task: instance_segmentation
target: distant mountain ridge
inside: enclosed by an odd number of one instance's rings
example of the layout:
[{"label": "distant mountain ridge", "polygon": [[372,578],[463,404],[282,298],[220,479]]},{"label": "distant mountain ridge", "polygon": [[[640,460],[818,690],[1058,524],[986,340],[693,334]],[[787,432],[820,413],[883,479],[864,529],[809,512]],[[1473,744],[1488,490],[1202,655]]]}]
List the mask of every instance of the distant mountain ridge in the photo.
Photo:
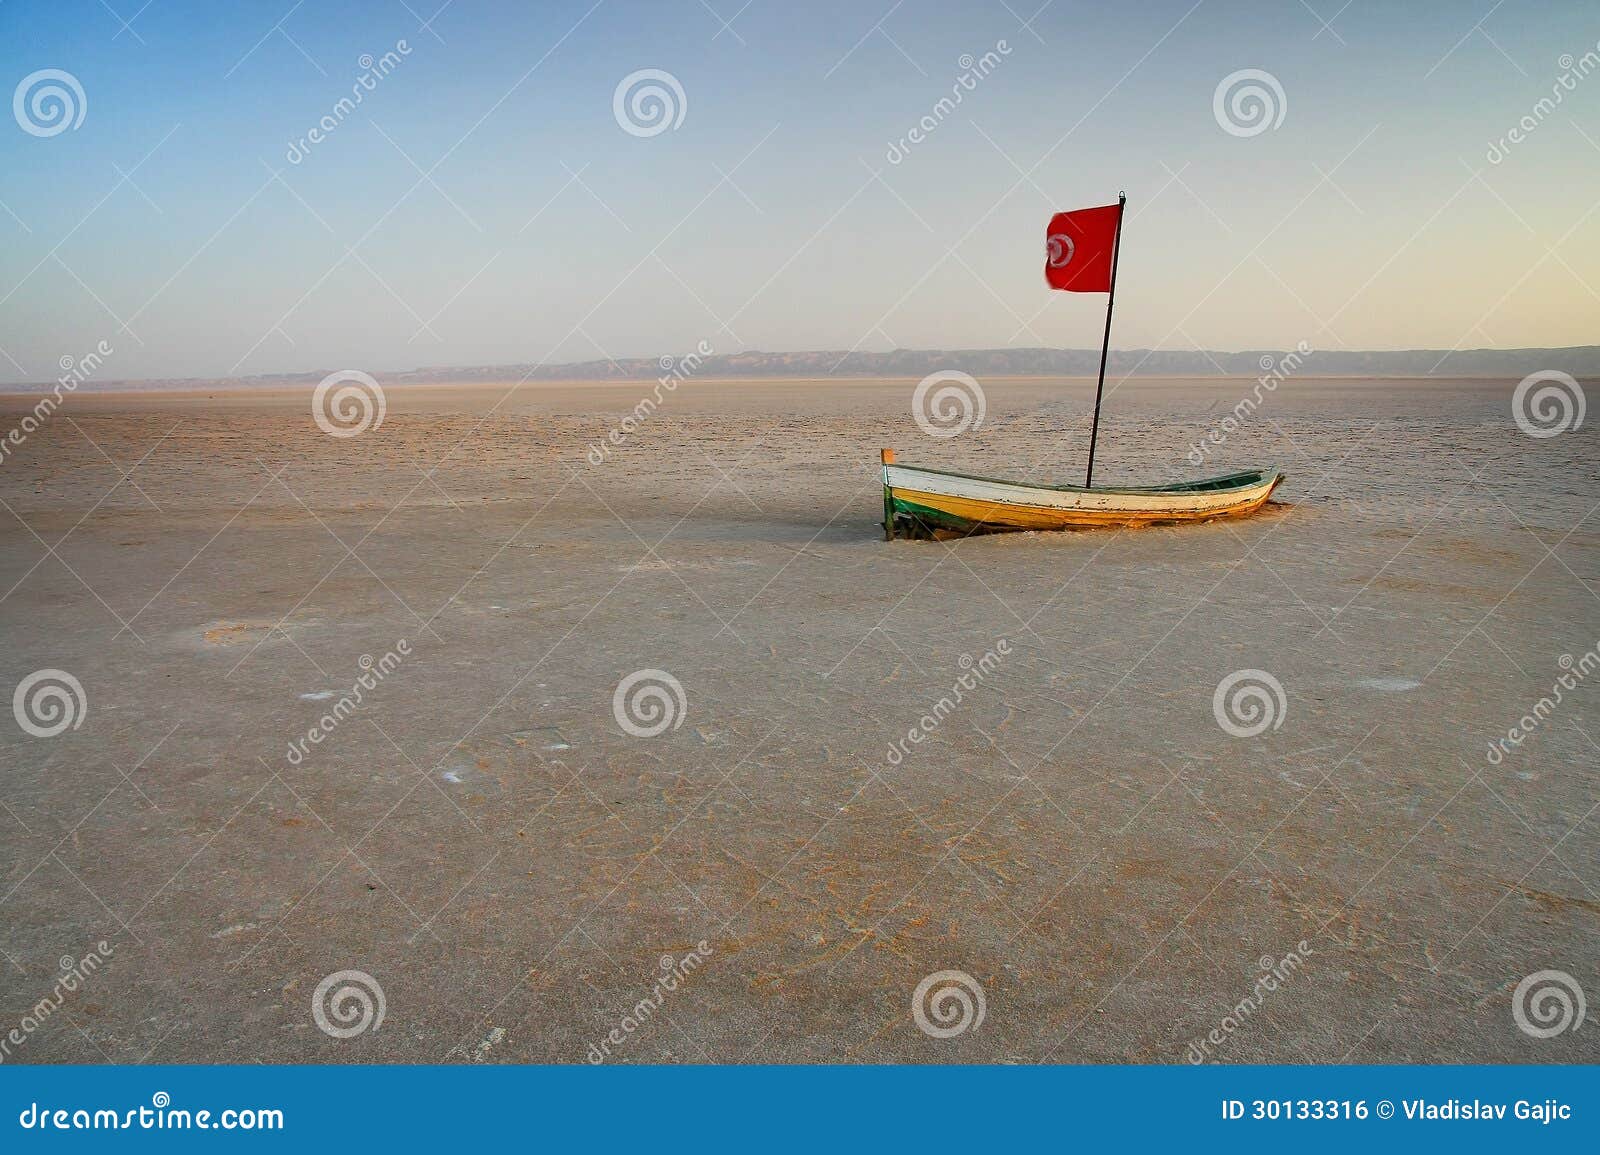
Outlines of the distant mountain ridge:
[{"label": "distant mountain ridge", "polygon": [[[755,350],[695,357],[632,358],[543,365],[530,363],[417,368],[403,371],[373,371],[384,385],[535,380],[608,380],[653,379],[677,370],[681,378],[734,378],[921,377],[940,369],[956,369],[977,376],[1094,376],[1098,368],[1098,349],[1017,348],[1013,349],[764,352]],[[1518,379],[1538,370],[1555,369],[1580,377],[1600,376],[1600,345],[1559,348],[1444,350],[1318,351],[1301,354],[1287,376],[1383,376],[1488,377]],[[1107,374],[1161,377],[1216,376],[1257,377],[1290,354],[1281,350],[1209,351],[1203,350],[1112,350]],[[193,388],[222,385],[268,388],[316,384],[333,369],[226,379],[176,379],[128,381],[85,381],[78,387],[87,391],[120,388]],[[2,387],[30,391],[42,387],[37,383]]]},{"label": "distant mountain ridge", "polygon": [[[701,377],[921,377],[940,369],[958,369],[976,376],[1092,376],[1097,373],[1100,352],[1093,349],[1021,348],[1017,349],[778,352],[750,351],[702,357],[689,375]],[[1540,369],[1554,368],[1579,376],[1600,375],[1599,345],[1564,348],[1450,350],[1314,351],[1299,355],[1297,373],[1309,376],[1486,376],[1519,378]],[[1131,349],[1110,352],[1107,374],[1150,376],[1257,376],[1288,355],[1288,351],[1261,349],[1235,352]],[[654,378],[670,370],[656,359],[634,358],[540,366],[522,365],[419,369],[389,376],[398,381],[541,379],[615,379]]]}]

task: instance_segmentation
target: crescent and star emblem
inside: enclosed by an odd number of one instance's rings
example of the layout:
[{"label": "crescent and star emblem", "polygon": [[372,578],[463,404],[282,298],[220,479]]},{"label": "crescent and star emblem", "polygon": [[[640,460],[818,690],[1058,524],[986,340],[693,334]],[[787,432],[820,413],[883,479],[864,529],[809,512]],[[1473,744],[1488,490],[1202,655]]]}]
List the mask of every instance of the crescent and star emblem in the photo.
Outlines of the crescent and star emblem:
[{"label": "crescent and star emblem", "polygon": [[1074,256],[1075,246],[1071,237],[1065,234],[1050,234],[1047,240],[1047,260],[1049,268],[1061,268],[1068,264]]}]

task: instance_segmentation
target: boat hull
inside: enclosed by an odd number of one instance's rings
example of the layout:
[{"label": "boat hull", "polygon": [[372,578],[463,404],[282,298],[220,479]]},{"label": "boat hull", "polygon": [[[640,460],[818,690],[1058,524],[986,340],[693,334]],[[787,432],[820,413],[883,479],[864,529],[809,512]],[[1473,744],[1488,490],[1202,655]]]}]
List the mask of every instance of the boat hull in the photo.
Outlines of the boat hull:
[{"label": "boat hull", "polygon": [[886,514],[911,531],[965,533],[1016,530],[1059,530],[1113,526],[1136,526],[1200,521],[1251,514],[1263,507],[1284,476],[1274,472],[1249,472],[1172,486],[1134,489],[1042,486],[887,464],[883,467]]}]

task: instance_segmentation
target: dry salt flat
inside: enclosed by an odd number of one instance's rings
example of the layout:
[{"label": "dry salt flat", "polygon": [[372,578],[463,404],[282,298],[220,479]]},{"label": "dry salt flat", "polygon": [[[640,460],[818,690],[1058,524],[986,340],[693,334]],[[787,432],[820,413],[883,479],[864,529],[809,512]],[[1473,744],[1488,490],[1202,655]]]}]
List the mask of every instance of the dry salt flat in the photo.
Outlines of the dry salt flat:
[{"label": "dry salt flat", "polygon": [[[1535,439],[1512,423],[1511,382],[1292,380],[1195,465],[1186,459],[1253,383],[1130,380],[1109,398],[1096,471],[1105,485],[1277,464],[1290,478],[1261,517],[1199,526],[885,544],[875,461],[883,445],[909,463],[1073,482],[1081,473],[1092,383],[987,380],[984,423],[950,439],[929,438],[911,417],[912,381],[686,382],[597,465],[587,456],[649,388],[638,383],[390,389],[380,427],[331,438],[312,420],[308,393],[76,394],[0,466],[4,688],[46,669],[70,674],[60,734],[0,726],[0,1027],[20,1031],[5,1061],[589,1061],[674,1061],[1151,1062],[1224,1061],[1589,1061],[1600,1059],[1594,1024],[1542,1038],[1519,1028],[1518,984],[1545,970],[1600,992],[1600,676],[1580,677],[1600,637],[1600,444],[1593,424]],[[1574,687],[1523,727],[1565,673]],[[9,429],[32,401],[0,405]]]}]

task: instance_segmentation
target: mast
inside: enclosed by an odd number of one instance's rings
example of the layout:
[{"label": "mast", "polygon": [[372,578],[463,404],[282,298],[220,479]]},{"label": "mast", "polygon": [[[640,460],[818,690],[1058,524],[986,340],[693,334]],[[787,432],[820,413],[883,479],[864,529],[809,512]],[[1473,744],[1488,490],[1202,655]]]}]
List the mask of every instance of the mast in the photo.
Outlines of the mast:
[{"label": "mast", "polygon": [[1106,319],[1099,370],[1085,484],[1085,488],[1092,488],[1092,476],[1095,450],[1111,328],[1118,260],[1120,251],[1120,239],[1126,200],[1125,193],[1119,192],[1117,225],[1113,248],[1113,256]]}]

